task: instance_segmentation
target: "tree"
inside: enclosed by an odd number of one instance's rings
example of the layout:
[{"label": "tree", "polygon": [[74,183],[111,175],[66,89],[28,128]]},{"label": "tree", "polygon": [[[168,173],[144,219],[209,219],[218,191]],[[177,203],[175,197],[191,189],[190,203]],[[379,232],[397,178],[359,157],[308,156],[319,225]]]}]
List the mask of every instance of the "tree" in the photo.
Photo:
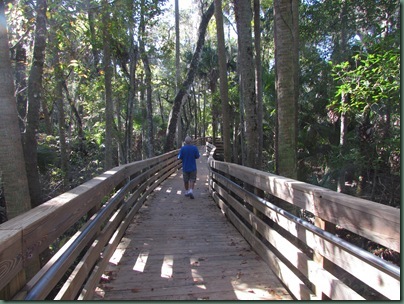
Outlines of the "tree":
[{"label": "tree", "polygon": [[[177,94],[179,90],[180,82],[181,78],[180,59],[180,29],[179,24],[180,20],[179,11],[179,0],[175,0],[175,69],[176,73],[175,80],[175,94]],[[181,110],[180,108],[179,118],[177,122],[177,146],[178,148],[181,144],[183,136],[182,135],[181,114]]]},{"label": "tree", "polygon": [[251,2],[248,0],[235,0],[234,5],[235,15],[238,34],[238,70],[240,81],[241,98],[245,108],[245,131],[246,153],[246,165],[253,168],[257,168],[258,150],[258,130],[256,97],[255,84],[255,68],[253,55],[251,27],[252,13]]},{"label": "tree", "polygon": [[[398,49],[388,50],[382,45],[378,45],[368,54],[356,54],[349,60],[333,67],[335,80],[339,83],[335,96],[329,107],[334,111],[355,117],[359,124],[357,136],[359,140],[355,141],[355,145],[346,143],[350,149],[350,153],[344,155],[347,160],[354,161],[361,175],[358,187],[358,194],[362,194],[370,175],[365,173],[371,170],[373,171],[371,183],[372,187],[370,192],[372,201],[376,199],[375,194],[378,183],[377,179],[390,175],[397,175],[399,166],[397,161],[400,157],[399,123],[400,93],[399,63],[400,58]],[[389,190],[390,194],[386,200],[392,205],[394,198],[394,191]],[[349,102],[342,102],[341,96],[350,95]],[[394,44],[389,40],[388,45]],[[351,151],[356,151],[355,155]]]},{"label": "tree", "polygon": [[146,10],[145,5],[145,1],[143,0],[141,1],[140,24],[139,23],[140,29],[139,48],[141,55],[145,72],[146,92],[146,107],[147,135],[146,142],[147,150],[147,154],[148,158],[153,157],[154,155],[154,138],[153,127],[152,94],[152,74],[148,57],[145,47],[146,34],[145,31],[146,25],[145,18]]},{"label": "tree", "polygon": [[29,189],[31,200],[31,206],[36,207],[42,203],[42,188],[39,180],[37,150],[37,142],[36,138],[39,125],[39,113],[42,97],[43,99],[43,90],[42,83],[44,62],[45,60],[46,38],[47,33],[46,20],[47,5],[46,0],[38,0],[36,4],[36,23],[34,45],[33,58],[28,80],[28,105],[26,119],[26,132],[24,138],[24,154],[26,165],[26,170],[29,183]]},{"label": "tree", "polygon": [[5,13],[4,1],[0,0],[0,59],[0,76],[0,107],[0,139],[2,143],[0,146],[0,187],[4,187],[4,194],[6,202],[6,213],[8,220],[27,211],[31,208],[28,184],[23,153],[22,141],[19,126],[18,115],[14,93],[14,89],[9,52],[7,31]]},{"label": "tree", "polygon": [[103,34],[103,58],[104,78],[105,100],[105,165],[105,169],[109,169],[114,166],[113,159],[113,148],[114,128],[113,113],[112,84],[112,74],[113,72],[111,64],[111,51],[110,47],[111,39],[111,33],[110,31],[111,27],[109,13],[110,15],[109,5],[108,0],[103,0],[103,26],[102,30]]},{"label": "tree", "polygon": [[258,168],[261,169],[262,163],[263,141],[263,106],[262,73],[261,46],[261,37],[260,14],[260,0],[254,0],[253,4],[254,18],[254,36],[255,58],[256,80],[256,92],[257,102],[256,100],[257,108],[257,125],[259,138],[258,141],[258,154],[257,160]]},{"label": "tree", "polygon": [[224,32],[223,25],[222,0],[215,0],[215,14],[217,31],[218,51],[219,70],[220,78],[220,93],[222,109],[222,116],[223,120],[222,125],[223,133],[224,155],[224,161],[229,162],[231,161],[231,152],[230,129],[230,111],[228,93],[227,65],[225,45]]},{"label": "tree", "polygon": [[294,32],[296,22],[298,21],[292,11],[298,6],[291,4],[299,0],[274,0],[274,7],[275,29],[275,54],[276,76],[277,114],[278,133],[277,131],[277,174],[287,177],[297,179],[297,97],[295,93],[296,79],[295,75],[298,71],[296,64],[296,50],[295,45],[298,33]]},{"label": "tree", "polygon": [[176,131],[177,121],[182,103],[182,99],[189,89],[190,86],[194,79],[195,74],[198,66],[200,54],[204,43],[207,26],[214,12],[214,3],[212,2],[208,9],[202,16],[198,32],[198,40],[189,68],[186,78],[183,83],[176,95],[174,100],[172,109],[167,128],[164,149],[167,152],[174,149],[174,142]]},{"label": "tree", "polygon": [[63,181],[62,192],[64,189],[68,189],[69,183],[68,151],[67,150],[66,137],[65,126],[66,126],[64,105],[63,92],[64,87],[65,83],[64,75],[60,60],[59,49],[60,42],[57,38],[57,29],[59,28],[55,20],[50,19],[49,22],[51,25],[51,29],[49,35],[49,44],[53,58],[52,59],[52,66],[54,67],[55,85],[54,94],[56,101],[58,127],[60,150],[60,165]]}]

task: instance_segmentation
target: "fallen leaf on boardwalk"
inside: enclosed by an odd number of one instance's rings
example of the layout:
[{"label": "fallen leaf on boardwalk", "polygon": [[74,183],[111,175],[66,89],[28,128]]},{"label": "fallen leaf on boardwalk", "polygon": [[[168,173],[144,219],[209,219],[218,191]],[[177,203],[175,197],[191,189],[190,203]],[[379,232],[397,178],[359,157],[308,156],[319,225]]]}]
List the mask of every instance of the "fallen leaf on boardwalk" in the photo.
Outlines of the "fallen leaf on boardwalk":
[{"label": "fallen leaf on boardwalk", "polygon": [[248,261],[244,261],[240,264],[246,264],[247,262]]},{"label": "fallen leaf on boardwalk", "polygon": [[141,290],[137,288],[134,288],[130,290],[132,291],[130,292],[135,293],[137,293]]},{"label": "fallen leaf on boardwalk", "polygon": [[238,278],[236,279],[239,279],[242,273],[240,272],[238,272],[236,277]]},{"label": "fallen leaf on boardwalk", "polygon": [[256,293],[252,290],[247,291],[250,293],[254,293],[254,294]]}]

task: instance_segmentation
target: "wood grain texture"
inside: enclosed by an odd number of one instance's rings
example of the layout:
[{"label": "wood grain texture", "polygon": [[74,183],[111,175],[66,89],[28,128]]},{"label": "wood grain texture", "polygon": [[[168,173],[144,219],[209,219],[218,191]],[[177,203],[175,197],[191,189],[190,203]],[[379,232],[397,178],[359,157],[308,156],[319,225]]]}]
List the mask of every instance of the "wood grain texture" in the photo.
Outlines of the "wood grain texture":
[{"label": "wood grain texture", "polygon": [[401,238],[400,227],[400,214],[399,209],[389,206],[380,204],[367,200],[336,192],[328,189],[264,172],[254,169],[234,164],[211,160],[211,166],[225,174],[235,176],[240,180],[310,212],[322,219],[342,227],[368,239],[394,250],[400,253],[400,242]]},{"label": "wood grain texture", "polygon": [[207,158],[202,155],[198,162],[198,179],[194,191],[195,199],[185,198],[181,170],[171,176],[156,189],[129,226],[116,251],[110,259],[103,278],[95,291],[93,300],[195,300],[199,299],[212,300],[283,300],[292,298],[264,261],[252,250],[250,246],[225,217],[215,203],[209,196],[207,181]]}]

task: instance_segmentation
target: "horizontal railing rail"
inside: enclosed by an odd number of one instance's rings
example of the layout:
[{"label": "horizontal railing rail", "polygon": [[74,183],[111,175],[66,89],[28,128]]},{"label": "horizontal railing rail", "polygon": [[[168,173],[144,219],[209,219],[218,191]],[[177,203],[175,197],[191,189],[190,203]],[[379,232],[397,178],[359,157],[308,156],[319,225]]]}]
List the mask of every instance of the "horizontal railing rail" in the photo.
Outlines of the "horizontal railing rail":
[{"label": "horizontal railing rail", "polygon": [[[216,147],[207,142],[209,174],[209,186],[212,197],[228,218],[255,250],[268,264],[294,297],[301,300],[318,299],[349,300],[355,299],[392,300],[400,300],[400,268],[341,238],[336,235],[335,228],[344,229],[400,253],[400,210],[370,201],[335,192],[331,190],[242,166],[215,160]],[[314,218],[313,223],[284,209],[285,204],[297,207],[303,212],[309,212]]]},{"label": "horizontal railing rail", "polygon": [[[116,167],[69,191],[44,203],[37,207],[0,225],[0,298],[7,300],[35,300],[54,299],[59,300],[90,299],[108,262],[131,220],[155,187],[180,168],[181,164],[177,158],[178,150],[152,158]],[[30,278],[26,278],[25,270],[40,259],[41,254],[45,252],[69,230],[78,225],[77,232]]]}]

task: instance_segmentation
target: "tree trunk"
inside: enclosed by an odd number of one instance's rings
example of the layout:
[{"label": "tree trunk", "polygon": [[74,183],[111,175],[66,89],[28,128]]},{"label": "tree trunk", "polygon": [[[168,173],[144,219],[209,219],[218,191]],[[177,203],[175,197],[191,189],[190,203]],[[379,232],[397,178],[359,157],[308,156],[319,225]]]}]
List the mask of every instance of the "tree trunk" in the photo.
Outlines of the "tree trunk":
[{"label": "tree trunk", "polygon": [[255,86],[255,76],[251,29],[252,15],[251,0],[234,0],[234,7],[238,34],[239,64],[239,76],[241,79],[241,93],[245,108],[246,156],[246,165],[253,168],[258,168],[257,158],[258,160],[258,133],[257,110]]},{"label": "tree trunk", "polygon": [[[239,121],[237,124],[236,123],[238,136],[236,136],[237,140],[233,142],[237,143],[236,147],[239,146],[239,151],[242,153],[233,153],[233,155],[239,155],[239,159],[238,164],[245,165],[246,165],[247,161],[246,160],[246,146],[245,123],[245,107],[244,96],[242,92],[243,88],[242,84],[241,83],[241,77],[239,77]],[[240,71],[239,71],[241,68],[239,64],[237,66],[237,71],[238,75],[240,75]],[[237,62],[240,62],[240,53],[238,53],[237,56],[238,59]]]},{"label": "tree trunk", "polygon": [[15,60],[16,63],[15,68],[15,77],[16,91],[17,107],[19,118],[19,122],[21,133],[25,133],[25,121],[27,109],[27,84],[26,67],[27,61],[26,50],[22,44],[23,43],[18,43],[16,47],[16,51]]},{"label": "tree trunk", "polygon": [[29,191],[23,152],[22,143],[15,97],[14,96],[14,86],[9,52],[5,13],[4,0],[0,0],[0,59],[0,76],[0,107],[0,138],[1,142],[0,149],[0,187],[3,186],[6,205],[6,218],[10,219],[31,209]]},{"label": "tree trunk", "polygon": [[151,82],[152,80],[152,76],[148,57],[145,48],[144,42],[146,33],[145,32],[145,23],[144,14],[145,16],[144,7],[144,0],[142,0],[141,7],[140,33],[141,37],[140,36],[139,43],[141,56],[143,63],[145,72],[146,94],[146,123],[147,121],[146,130],[147,128],[146,135],[147,133],[146,139],[147,157],[150,158],[154,156],[154,144],[153,123],[152,90],[152,86]]},{"label": "tree trunk", "polygon": [[107,0],[104,0],[103,7],[103,44],[104,42],[103,49],[104,82],[105,90],[105,102],[106,106],[105,115],[106,122],[105,133],[105,169],[108,170],[114,166],[113,161],[113,111],[112,88],[112,77],[111,54],[110,46],[111,40],[111,35],[109,26],[110,22],[109,11],[109,4]]},{"label": "tree trunk", "polygon": [[[347,36],[348,34],[345,26],[348,20],[347,15],[347,5],[346,1],[342,1],[342,8],[340,14],[341,26],[340,46],[341,52],[338,56],[342,63],[346,58],[347,44],[348,40]],[[339,146],[341,156],[345,155],[346,142],[348,131],[348,117],[347,113],[343,112],[340,117],[340,148]],[[342,162],[340,165],[340,170],[337,185],[337,192],[344,193],[346,192],[345,185],[345,169],[346,165],[342,156]],[[347,104],[349,96],[346,94],[341,94],[341,104]]]},{"label": "tree trunk", "polygon": [[293,37],[298,34],[293,31],[296,27],[294,23],[299,21],[294,19],[292,8],[296,9],[298,5],[292,5],[292,2],[298,0],[274,0],[275,31],[275,61],[277,78],[276,81],[277,107],[278,126],[277,139],[277,161],[277,173],[286,177],[297,179],[297,127],[296,121],[297,109],[297,101],[295,91],[295,75],[298,71],[298,67],[295,66],[296,62],[295,56],[297,56],[294,44],[297,40]]},{"label": "tree trunk", "polygon": [[[55,84],[55,93],[56,105],[58,113],[58,117],[60,150],[60,154],[61,168],[63,176],[63,189],[68,189],[69,180],[69,176],[68,157],[66,140],[65,127],[66,123],[65,120],[65,116],[63,98],[63,89],[65,84],[63,72],[61,66],[59,55],[59,47],[58,49],[59,42],[56,38],[55,32],[53,30],[50,34],[50,44],[53,48],[52,50],[53,56],[52,65],[54,66],[56,86]],[[57,26],[53,23],[51,29],[54,30]]]},{"label": "tree trunk", "polygon": [[83,151],[84,149],[82,146],[82,142],[85,138],[83,130],[83,126],[79,111],[75,105],[74,99],[70,96],[70,93],[67,86],[66,81],[63,81],[63,88],[65,92],[70,107],[76,121],[76,126],[79,139],[80,143],[80,150]]},{"label": "tree trunk", "polygon": [[262,162],[263,140],[263,102],[262,79],[262,74],[261,51],[261,39],[260,16],[260,0],[254,0],[254,36],[255,58],[256,80],[257,116],[258,138],[258,145],[257,166],[260,170],[262,167]]},{"label": "tree trunk", "polygon": [[227,65],[225,45],[224,32],[223,25],[222,2],[221,0],[215,0],[215,14],[217,31],[218,49],[219,72],[220,78],[220,93],[222,109],[222,128],[224,151],[224,161],[229,162],[231,161],[231,152],[230,129],[230,111],[228,93]]},{"label": "tree trunk", "polygon": [[92,74],[98,74],[99,70],[99,66],[100,58],[98,49],[96,46],[96,34],[94,20],[94,14],[95,14],[91,6],[92,6],[91,1],[87,1],[83,2],[88,5],[87,9],[87,13],[89,28],[90,37],[90,41],[92,48],[91,48],[93,56],[93,63]]},{"label": "tree trunk", "polygon": [[195,74],[199,63],[199,59],[202,48],[204,44],[206,30],[209,22],[214,12],[214,3],[212,2],[207,11],[202,16],[199,28],[197,45],[194,53],[190,65],[186,78],[175,97],[173,104],[173,106],[169,120],[166,133],[166,139],[164,149],[165,153],[174,149],[174,142],[176,131],[177,122],[182,102],[183,97],[187,92],[190,86],[194,79]]},{"label": "tree trunk", "polygon": [[130,36],[130,40],[129,61],[130,59],[129,68],[129,93],[127,110],[127,114],[125,124],[126,128],[125,129],[125,159],[126,163],[132,162],[132,147],[133,125],[133,119],[134,107],[136,99],[135,93],[136,91],[136,81],[135,76],[138,57],[138,53],[137,48],[135,44],[133,36],[134,36],[133,29],[132,27],[129,27]]},{"label": "tree trunk", "polygon": [[[180,83],[180,30],[179,23],[180,19],[179,12],[179,0],[175,0],[175,35],[176,39],[175,46],[176,47],[175,52],[175,64],[176,68],[175,89],[175,94],[178,94]],[[181,108],[180,106],[179,114],[179,118],[177,121],[177,130],[176,139],[177,147],[181,146],[183,135],[182,136],[181,119]],[[172,116],[171,112],[169,116]]]},{"label": "tree trunk", "polygon": [[42,96],[42,85],[43,69],[45,57],[46,39],[46,35],[47,31],[46,26],[46,15],[47,5],[45,0],[38,0],[36,12],[37,12],[34,47],[32,65],[31,67],[28,80],[28,99],[27,118],[26,131],[24,139],[24,153],[31,200],[31,206],[36,207],[42,203],[42,192],[39,177],[37,157],[37,142],[36,138],[39,125],[39,113]]}]

